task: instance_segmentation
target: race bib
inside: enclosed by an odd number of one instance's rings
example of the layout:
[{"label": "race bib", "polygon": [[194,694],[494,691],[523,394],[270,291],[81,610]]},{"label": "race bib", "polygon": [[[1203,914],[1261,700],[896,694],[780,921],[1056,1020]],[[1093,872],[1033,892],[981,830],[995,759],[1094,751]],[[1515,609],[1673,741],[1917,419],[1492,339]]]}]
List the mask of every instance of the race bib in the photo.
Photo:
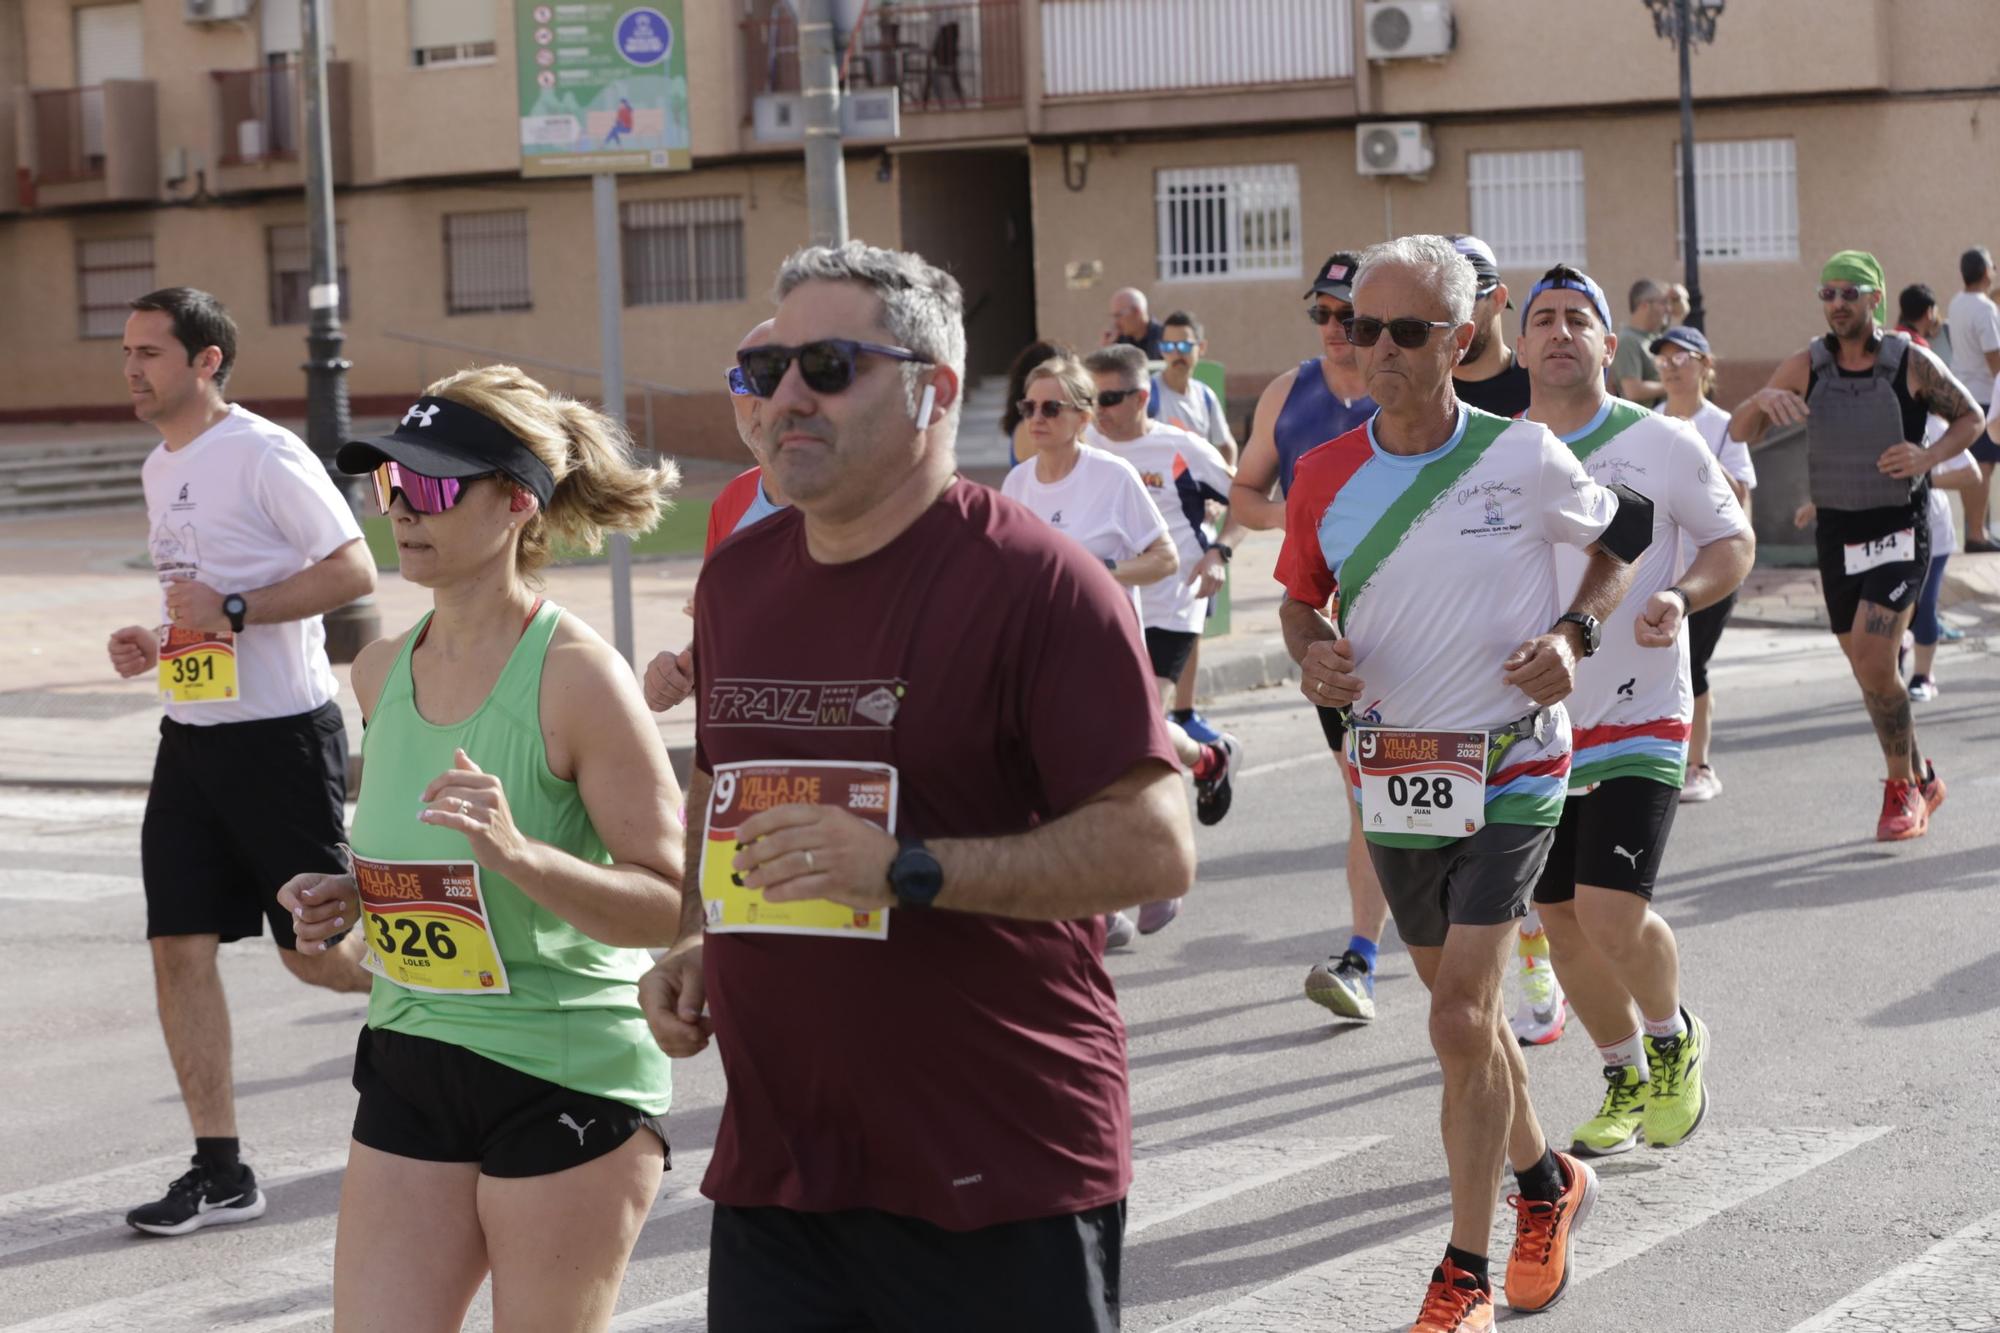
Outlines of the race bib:
[{"label": "race bib", "polygon": [[510,988],[485,908],[478,864],[469,862],[417,861],[377,861],[357,856],[352,859],[369,949],[362,963],[369,970],[411,990],[454,995],[507,994]]},{"label": "race bib", "polygon": [[1913,562],[1916,558],[1915,528],[1907,528],[1879,538],[1846,544],[1844,550],[1845,573],[1851,576],[1888,564]]},{"label": "race bib", "polygon": [[1363,727],[1355,730],[1356,767],[1360,777],[1362,814],[1365,831],[1452,837],[1466,837],[1484,826],[1485,775],[1488,759],[1486,731],[1434,731]]},{"label": "race bib", "polygon": [[235,639],[232,631],[201,631],[168,625],[160,627],[158,677],[162,701],[184,705],[224,702],[239,699]]},{"label": "race bib", "polygon": [[721,933],[748,932],[829,936],[837,938],[887,940],[889,910],[861,911],[824,899],[771,903],[760,890],[745,887],[731,865],[739,847],[737,829],[756,814],[788,804],[834,805],[894,833],[898,773],[891,765],[826,761],[727,763],[716,768],[708,809],[700,879],[708,931]]}]

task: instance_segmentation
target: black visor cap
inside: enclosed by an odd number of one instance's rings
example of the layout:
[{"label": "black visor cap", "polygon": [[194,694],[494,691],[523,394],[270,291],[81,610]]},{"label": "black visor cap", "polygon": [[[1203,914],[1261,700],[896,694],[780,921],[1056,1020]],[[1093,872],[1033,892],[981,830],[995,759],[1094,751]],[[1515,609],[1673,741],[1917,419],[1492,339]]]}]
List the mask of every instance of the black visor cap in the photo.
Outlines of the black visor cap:
[{"label": "black visor cap", "polygon": [[552,500],[556,481],[546,465],[518,438],[497,421],[465,405],[444,398],[424,397],[411,406],[391,433],[348,441],[337,451],[336,464],[345,474],[364,475],[390,460],[420,475],[437,478],[467,478],[499,472],[533,494],[545,513]]}]

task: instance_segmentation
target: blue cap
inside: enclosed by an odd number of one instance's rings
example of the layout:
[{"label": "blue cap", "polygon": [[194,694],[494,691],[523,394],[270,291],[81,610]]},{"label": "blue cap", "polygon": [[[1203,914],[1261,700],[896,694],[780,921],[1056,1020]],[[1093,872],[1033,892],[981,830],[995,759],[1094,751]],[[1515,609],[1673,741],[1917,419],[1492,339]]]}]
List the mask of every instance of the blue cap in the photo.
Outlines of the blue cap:
[{"label": "blue cap", "polygon": [[1711,347],[1703,332],[1690,326],[1675,326],[1669,328],[1655,338],[1648,349],[1656,356],[1667,344],[1675,344],[1690,352],[1712,357]]},{"label": "blue cap", "polygon": [[1573,290],[1586,294],[1591,300],[1606,330],[1614,330],[1608,302],[1602,288],[1593,279],[1577,270],[1572,270],[1574,277],[1539,280],[1531,289],[1521,308],[1521,319],[1523,329],[1537,298],[1547,291],[1557,289]]}]

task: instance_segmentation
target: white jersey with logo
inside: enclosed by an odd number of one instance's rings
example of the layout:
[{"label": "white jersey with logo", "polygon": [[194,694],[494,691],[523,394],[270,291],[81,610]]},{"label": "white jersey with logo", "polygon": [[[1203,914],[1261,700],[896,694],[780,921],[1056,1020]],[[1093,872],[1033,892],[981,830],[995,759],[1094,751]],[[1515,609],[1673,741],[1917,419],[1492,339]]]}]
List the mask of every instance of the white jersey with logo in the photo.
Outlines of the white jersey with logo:
[{"label": "white jersey with logo", "polygon": [[[150,551],[160,580],[195,579],[223,594],[248,594],[294,576],[363,535],[350,506],[332,483],[320,461],[295,434],[234,404],[226,417],[177,451],[160,444],[144,461],[142,476],[151,526]],[[240,699],[192,706],[167,704],[167,716],[189,725],[212,725],[298,715],[313,711],[336,697],[338,685],[326,655],[323,619],[317,616],[298,621],[248,625],[236,639],[236,662]]]},{"label": "white jersey with logo", "polygon": [[[1053,527],[1074,539],[1098,560],[1123,561],[1139,555],[1168,532],[1168,526],[1136,469],[1127,461],[1090,445],[1078,444],[1078,460],[1065,478],[1049,484],[1036,477],[1036,459],[1021,462],[1008,473],[1001,487],[1002,494],[1024,505]],[[1127,588],[1136,615],[1139,609],[1138,588]]]},{"label": "white jersey with logo", "polygon": [[[1599,653],[1579,664],[1575,688],[1567,702],[1574,730],[1575,754],[1569,780],[1573,792],[1615,777],[1642,776],[1677,788],[1682,785],[1693,702],[1689,646],[1685,630],[1670,649],[1639,647],[1633,627],[1650,597],[1673,585],[1684,568],[1680,554],[1683,537],[1696,549],[1750,531],[1746,517],[1724,479],[1722,463],[1689,423],[1613,398],[1587,426],[1563,439],[1593,480],[1606,487],[1622,483],[1654,502],[1652,542],[1638,563],[1630,590],[1603,626]],[[1566,550],[1556,555],[1564,596],[1574,596],[1588,561],[1582,551]]]},{"label": "white jersey with logo", "polygon": [[1234,471],[1208,441],[1179,428],[1146,417],[1144,434],[1130,442],[1111,442],[1093,425],[1086,434],[1085,443],[1130,463],[1140,475],[1175,542],[1181,564],[1178,573],[1140,590],[1141,615],[1145,628],[1189,632],[1201,631],[1208,599],[1198,596],[1188,577],[1213,539],[1205,524],[1205,504],[1210,498],[1226,505]]}]

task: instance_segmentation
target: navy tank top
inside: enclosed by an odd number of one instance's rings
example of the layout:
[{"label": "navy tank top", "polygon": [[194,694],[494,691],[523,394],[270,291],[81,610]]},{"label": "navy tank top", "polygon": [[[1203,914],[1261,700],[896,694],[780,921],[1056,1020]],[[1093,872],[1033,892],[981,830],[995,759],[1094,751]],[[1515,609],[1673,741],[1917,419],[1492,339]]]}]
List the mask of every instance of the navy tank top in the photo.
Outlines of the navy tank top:
[{"label": "navy tank top", "polygon": [[1279,456],[1279,477],[1281,489],[1288,496],[1296,463],[1302,455],[1321,444],[1338,438],[1367,421],[1378,408],[1368,395],[1347,404],[1328,387],[1318,357],[1301,362],[1293,384],[1274,427],[1274,438]]}]

